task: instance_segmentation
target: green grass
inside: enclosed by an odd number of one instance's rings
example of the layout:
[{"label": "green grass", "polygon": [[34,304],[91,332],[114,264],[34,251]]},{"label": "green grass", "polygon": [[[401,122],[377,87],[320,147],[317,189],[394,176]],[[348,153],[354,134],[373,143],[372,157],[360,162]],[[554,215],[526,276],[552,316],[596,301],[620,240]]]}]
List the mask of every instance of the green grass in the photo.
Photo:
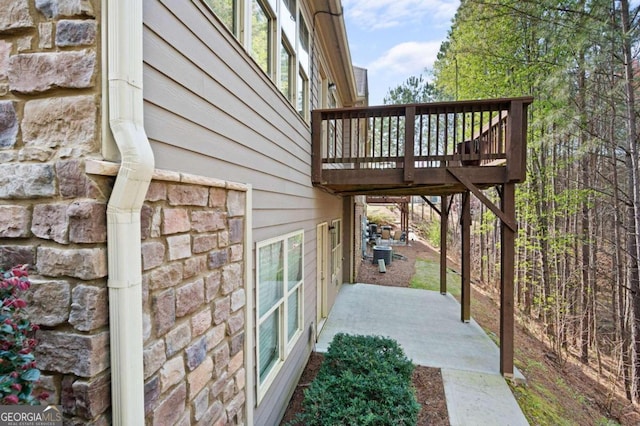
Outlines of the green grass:
[{"label": "green grass", "polygon": [[[440,291],[440,281],[439,262],[434,260],[416,259],[416,270],[415,275],[411,278],[410,287],[413,288]],[[451,270],[447,270],[447,291],[454,296],[460,296],[460,276]]]},{"label": "green grass", "polygon": [[574,425],[575,423],[565,418],[559,410],[559,405],[554,396],[549,393],[548,390],[538,385],[521,386],[512,387],[513,392],[523,412],[528,420],[533,424],[545,424],[562,426],[567,425]]}]

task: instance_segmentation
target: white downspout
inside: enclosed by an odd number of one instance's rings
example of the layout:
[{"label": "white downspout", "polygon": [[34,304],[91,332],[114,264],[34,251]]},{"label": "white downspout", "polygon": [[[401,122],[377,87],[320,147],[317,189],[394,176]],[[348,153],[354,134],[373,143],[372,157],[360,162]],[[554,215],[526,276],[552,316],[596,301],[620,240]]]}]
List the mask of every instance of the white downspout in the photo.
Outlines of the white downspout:
[{"label": "white downspout", "polygon": [[108,246],[108,285],[109,289],[112,408],[112,424],[124,426],[144,425],[143,329],[142,320],[142,284],[140,213],[154,168],[154,158],[143,124],[143,94],[142,90],[143,64],[142,46],[143,42],[142,0],[114,0],[107,2],[107,26],[109,123],[121,157],[121,164],[107,208]]}]

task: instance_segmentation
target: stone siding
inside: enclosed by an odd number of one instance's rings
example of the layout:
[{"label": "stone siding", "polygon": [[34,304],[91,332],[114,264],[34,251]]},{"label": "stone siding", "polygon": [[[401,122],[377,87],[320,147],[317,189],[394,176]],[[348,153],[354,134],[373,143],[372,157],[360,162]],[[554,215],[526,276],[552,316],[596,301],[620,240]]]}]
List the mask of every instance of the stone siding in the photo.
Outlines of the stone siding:
[{"label": "stone siding", "polygon": [[245,396],[244,335],[245,323],[244,252],[245,230],[245,194],[242,188],[215,183],[211,186],[154,180],[149,189],[142,217],[142,262],[143,266],[145,407],[148,425],[187,424],[243,424]]},{"label": "stone siding", "polygon": [[97,2],[81,0],[0,0],[0,269],[27,263],[33,285],[27,297],[31,320],[42,327],[37,333],[36,361],[43,374],[39,387],[50,394],[47,402],[62,405],[67,424],[110,424],[110,390],[106,231],[106,206],[114,178],[105,176],[88,176],[85,172],[85,158],[100,156],[99,106],[101,99]]}]

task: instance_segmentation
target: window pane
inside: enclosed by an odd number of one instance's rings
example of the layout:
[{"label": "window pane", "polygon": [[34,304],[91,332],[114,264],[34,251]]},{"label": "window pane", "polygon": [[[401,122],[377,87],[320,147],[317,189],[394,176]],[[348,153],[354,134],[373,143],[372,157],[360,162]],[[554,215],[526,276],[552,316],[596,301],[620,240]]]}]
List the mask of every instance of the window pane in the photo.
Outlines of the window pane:
[{"label": "window pane", "polygon": [[260,368],[259,375],[260,383],[262,383],[268,374],[279,359],[278,346],[278,327],[280,311],[278,308],[259,326],[259,362]]},{"label": "window pane", "polygon": [[235,0],[205,0],[206,3],[224,24],[234,33],[236,29],[235,22]]},{"label": "window pane", "polygon": [[281,3],[280,24],[284,33],[285,33],[289,40],[295,40],[296,22],[296,5],[295,0],[282,0]]},{"label": "window pane", "polygon": [[331,237],[332,243],[332,249],[335,249],[340,243],[341,230],[340,229],[340,221],[336,221],[331,224],[334,228],[332,231]]},{"label": "window pane", "polygon": [[302,261],[303,239],[302,233],[289,238],[288,241],[288,281],[288,290],[290,290],[302,280]]},{"label": "window pane", "polygon": [[299,329],[299,293],[300,289],[298,287],[288,298],[287,336],[288,343],[291,339]]},{"label": "window pane", "polygon": [[261,316],[277,303],[283,297],[284,275],[284,265],[283,242],[279,241],[274,243],[260,248],[258,256],[259,268],[258,286],[259,294],[259,315]]},{"label": "window pane", "polygon": [[307,119],[308,103],[308,80],[301,70],[298,76],[298,83],[297,85],[298,89],[297,98],[297,108],[298,112],[303,118]]},{"label": "window pane", "polygon": [[289,51],[285,43],[283,41],[281,48],[281,65],[280,84],[280,88],[283,94],[291,101],[291,91],[292,56]]},{"label": "window pane", "polygon": [[301,13],[299,16],[299,42],[300,48],[298,53],[300,65],[308,74],[309,70],[309,42],[310,38],[308,29],[304,20]]},{"label": "window pane", "polygon": [[251,55],[261,68],[268,74],[270,74],[270,58],[269,54],[270,48],[270,21],[269,16],[264,7],[258,0],[252,0],[252,16],[251,39]]}]

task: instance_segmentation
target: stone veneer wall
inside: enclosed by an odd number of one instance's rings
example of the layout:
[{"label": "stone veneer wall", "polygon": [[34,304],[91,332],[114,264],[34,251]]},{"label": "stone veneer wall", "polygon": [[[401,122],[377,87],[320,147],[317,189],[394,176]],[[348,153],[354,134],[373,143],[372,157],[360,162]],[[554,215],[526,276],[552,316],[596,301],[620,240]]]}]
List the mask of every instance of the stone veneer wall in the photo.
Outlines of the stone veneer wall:
[{"label": "stone veneer wall", "polygon": [[[100,173],[86,174],[85,168],[101,157],[99,0],[0,0],[0,268],[29,263],[33,285],[28,296],[31,319],[40,326],[36,359],[43,374],[40,387],[50,393],[48,402],[62,405],[67,424],[110,425],[109,319],[108,314],[106,208],[114,177]],[[145,398],[147,424],[190,424],[243,423],[244,405],[244,232],[244,188],[212,180],[162,173],[154,178],[143,211],[143,277]]]},{"label": "stone veneer wall", "polygon": [[0,0],[0,267],[7,268],[17,264],[29,264],[33,286],[29,298],[32,320],[42,327],[36,336],[39,340],[37,362],[43,373],[41,386],[50,392],[49,402],[63,405],[65,416],[71,424],[109,424],[110,395],[106,241],[106,204],[114,178],[101,176],[89,177],[84,173],[84,158],[100,154],[99,108],[100,100],[99,31],[96,4],[83,0]]},{"label": "stone veneer wall", "polygon": [[246,194],[243,187],[214,181],[207,187],[206,179],[194,178],[186,180],[206,182],[199,185],[152,181],[142,213],[142,256],[143,266],[145,402],[147,424],[160,425],[219,425],[244,423],[245,386],[244,341],[246,292],[244,288],[245,212]]}]

